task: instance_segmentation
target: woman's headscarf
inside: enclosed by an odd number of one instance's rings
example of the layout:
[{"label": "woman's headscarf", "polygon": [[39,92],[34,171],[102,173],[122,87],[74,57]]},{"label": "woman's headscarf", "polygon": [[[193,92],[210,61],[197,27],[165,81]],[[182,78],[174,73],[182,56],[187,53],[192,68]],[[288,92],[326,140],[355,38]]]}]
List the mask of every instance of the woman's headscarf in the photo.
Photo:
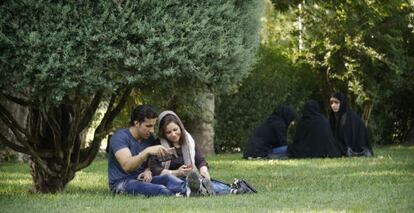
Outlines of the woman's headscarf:
[{"label": "woman's headscarf", "polygon": [[340,107],[338,112],[341,117],[344,113],[346,113],[348,109],[348,107],[347,99],[344,93],[340,92],[337,92],[331,95],[331,97],[333,97],[339,100],[340,102]]},{"label": "woman's headscarf", "polygon": [[349,108],[345,94],[340,92],[335,92],[332,96],[340,101],[340,107],[338,112],[336,113],[331,110],[329,118],[331,128],[335,138],[339,141],[342,147],[342,152],[345,156],[349,147],[353,152],[360,152],[367,148],[373,154],[372,148],[369,142],[368,134],[367,129],[360,117],[354,112]]},{"label": "woman's headscarf", "polygon": [[341,148],[338,142],[333,137],[329,123],[325,116],[320,113],[320,108],[318,102],[311,100],[306,102],[303,108],[302,115],[298,123],[296,131],[293,142],[294,143],[289,145],[288,150],[290,157],[296,158],[325,157],[341,157]]},{"label": "woman's headscarf", "polygon": [[[195,162],[195,144],[194,140],[191,135],[187,132],[181,120],[178,116],[177,114],[172,111],[163,111],[158,117],[158,124],[160,129],[162,127],[159,125],[164,118],[165,116],[170,115],[174,116],[177,119],[178,123],[179,128],[180,126],[181,132],[181,137],[183,137],[183,143],[181,144],[181,148],[183,156],[184,162],[187,165],[192,165],[192,169],[196,169]],[[169,148],[170,146],[166,138],[164,138],[160,137],[160,143],[165,147]],[[163,164],[164,168],[168,169],[170,165],[171,161],[165,161],[167,162],[163,162]]]},{"label": "woman's headscarf", "polygon": [[293,109],[292,107],[285,105],[280,105],[273,113],[273,115],[277,115],[281,117],[282,117],[285,122],[287,126],[296,118],[296,114]]}]

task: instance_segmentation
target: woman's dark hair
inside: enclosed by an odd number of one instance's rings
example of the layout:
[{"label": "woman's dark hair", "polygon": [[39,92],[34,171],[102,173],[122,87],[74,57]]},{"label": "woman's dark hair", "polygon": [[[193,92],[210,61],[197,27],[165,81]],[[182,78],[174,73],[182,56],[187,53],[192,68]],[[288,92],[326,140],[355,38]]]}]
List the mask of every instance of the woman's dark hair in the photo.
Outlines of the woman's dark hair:
[{"label": "woman's dark hair", "polygon": [[157,118],[158,115],[157,114],[154,107],[151,105],[143,104],[145,105],[140,105],[135,108],[131,114],[130,123],[131,126],[133,126],[135,121],[137,121],[140,123],[141,123],[146,120],[144,118],[151,119]]},{"label": "woman's dark hair", "polygon": [[160,122],[159,127],[159,133],[157,134],[161,135],[159,136],[167,140],[167,138],[165,134],[166,128],[170,123],[174,123],[178,125],[181,131],[181,136],[179,142],[181,144],[183,144],[184,138],[185,131],[184,133],[182,126],[181,128],[180,121],[173,115],[169,114],[165,116],[164,116]]}]

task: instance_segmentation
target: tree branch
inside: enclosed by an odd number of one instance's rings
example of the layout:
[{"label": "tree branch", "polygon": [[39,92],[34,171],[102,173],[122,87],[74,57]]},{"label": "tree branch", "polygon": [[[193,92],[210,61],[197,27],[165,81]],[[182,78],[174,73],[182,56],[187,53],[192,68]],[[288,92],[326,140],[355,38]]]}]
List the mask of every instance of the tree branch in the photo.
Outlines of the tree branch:
[{"label": "tree branch", "polygon": [[[79,134],[86,128],[91,121],[95,113],[98,108],[101,101],[103,95],[103,91],[98,91],[94,96],[91,102],[86,104],[88,104],[88,105],[84,111],[77,114],[82,117],[80,120],[75,132],[74,133],[75,138],[74,142],[71,147],[70,154],[68,155],[74,162],[73,164],[76,170],[76,166],[79,162],[81,147],[81,142],[79,138]],[[75,117],[77,117],[77,115],[75,112]]]},{"label": "tree branch", "polygon": [[14,150],[14,151],[26,154],[29,154],[29,152],[26,148],[16,144],[9,140],[2,134],[0,132],[0,142],[7,146],[8,147]]},{"label": "tree branch", "polygon": [[63,160],[64,156],[61,144],[61,129],[58,121],[56,120],[54,112],[49,110],[50,111],[46,111],[46,110],[42,108],[40,111],[42,114],[42,116],[45,120],[51,129],[52,131],[53,137],[53,141],[55,149],[56,156],[60,159]]},{"label": "tree branch", "polygon": [[0,112],[0,117],[6,124],[13,133],[17,140],[18,141],[28,150],[29,154],[33,155],[37,155],[36,151],[35,151],[34,147],[29,144],[29,141],[22,137],[21,133],[16,130],[18,128],[12,128],[14,127],[13,124],[9,123],[6,123],[3,116],[5,116],[1,113]]},{"label": "tree branch", "polygon": [[85,128],[86,128],[96,111],[99,106],[100,102],[102,98],[103,93],[104,92],[100,91],[96,93],[93,99],[89,105],[83,113],[83,117],[81,121],[80,122],[80,126],[79,130],[81,131]]},{"label": "tree branch", "polygon": [[23,98],[19,98],[9,95],[5,94],[1,94],[10,101],[18,104],[22,106],[27,106],[31,105],[30,101],[22,99]]},{"label": "tree branch", "polygon": [[[23,153],[29,155],[31,155],[31,152],[23,146],[17,145],[19,144],[14,143],[6,138],[3,134],[0,134],[0,143],[1,143],[17,152]],[[38,153],[39,157],[44,158],[50,158],[54,157],[53,151],[51,150],[38,150]]]},{"label": "tree branch", "polygon": [[[30,133],[34,135],[33,137],[35,138],[36,142],[42,141],[41,140],[41,119],[42,121],[41,112],[40,113],[39,109],[35,109],[31,108],[29,111],[28,122],[29,126],[28,127]],[[35,143],[37,144],[39,143]]]},{"label": "tree branch", "polygon": [[130,94],[131,94],[132,88],[128,88],[123,95],[118,103],[118,104],[112,111],[108,116],[108,117],[105,124],[105,129],[109,129],[112,122],[115,118],[121,111],[125,106],[127,100]]},{"label": "tree branch", "polygon": [[[72,154],[74,150],[74,147],[77,151],[79,149],[75,146],[80,146],[81,144],[76,142],[79,140],[79,134],[81,131],[80,124],[82,121],[82,103],[81,105],[82,100],[79,98],[77,98],[74,105],[73,105],[71,109],[64,113],[68,113],[69,118],[70,122],[70,129],[68,133],[67,140],[66,149],[67,147],[66,153],[66,157],[64,165],[64,169],[63,171],[65,175],[67,175],[71,172],[70,170],[72,158]],[[77,97],[81,97],[80,95]],[[77,161],[77,159],[74,160]]]},{"label": "tree branch", "polygon": [[82,112],[77,113],[82,117],[79,122],[75,133],[74,131],[76,137],[74,142],[72,145],[72,149],[69,156],[72,160],[75,170],[80,160],[81,150],[81,142],[79,138],[79,135],[83,129],[85,129],[92,119],[98,107],[102,97],[103,93],[100,91],[95,94],[95,95],[93,99],[89,105],[88,105],[87,109]]},{"label": "tree branch", "polygon": [[111,111],[109,107],[108,110],[99,126],[97,127],[98,135],[99,133],[103,134],[102,133],[106,134],[109,129],[112,122],[115,118],[120,112],[124,107],[126,103],[126,101],[132,90],[132,88],[126,88],[119,101],[118,102],[117,106],[115,106]]},{"label": "tree branch", "polygon": [[[33,142],[34,140],[14,119],[10,114],[8,111],[1,111],[5,108],[1,108],[2,106],[0,105],[1,110],[0,110],[0,118],[9,128],[13,133],[16,138],[26,150],[24,153],[31,155],[36,161],[41,162],[41,154],[36,151],[34,147],[28,142]],[[26,139],[22,137],[22,132],[23,130],[25,134],[26,132]],[[9,120],[11,119],[12,121]]]},{"label": "tree branch", "polygon": [[85,156],[85,159],[80,159],[80,163],[78,164],[76,169],[77,171],[87,167],[93,160],[96,156],[99,150],[100,145],[103,138],[108,132],[111,124],[113,120],[126,104],[126,101],[132,90],[130,86],[129,88],[126,88],[118,102],[118,104],[112,109],[111,109],[115,101],[117,94],[114,94],[111,98],[110,105],[109,103],[108,109],[99,125],[96,129],[94,134],[94,138],[91,145],[87,148]]},{"label": "tree branch", "polygon": [[[4,112],[4,107],[0,105],[0,117],[13,133],[18,141],[27,149],[21,151],[27,151],[23,153],[25,153],[31,156],[32,156],[33,161],[35,161],[43,170],[51,175],[56,175],[56,172],[53,171],[48,168],[47,165],[41,157],[41,153],[37,152],[34,147],[29,144],[30,140],[28,139],[31,138],[27,136],[25,137],[29,140],[25,140],[20,134],[23,130],[25,134],[29,134],[13,119],[8,111]],[[3,137],[1,141],[5,142],[4,138]],[[6,138],[6,142],[7,144],[7,140]],[[19,130],[20,132],[16,131]]]},{"label": "tree branch", "polygon": [[16,129],[26,136],[26,138],[30,141],[34,143],[34,139],[31,136],[27,131],[27,130],[20,125],[14,118],[10,113],[4,106],[0,104],[0,118],[14,133]]}]

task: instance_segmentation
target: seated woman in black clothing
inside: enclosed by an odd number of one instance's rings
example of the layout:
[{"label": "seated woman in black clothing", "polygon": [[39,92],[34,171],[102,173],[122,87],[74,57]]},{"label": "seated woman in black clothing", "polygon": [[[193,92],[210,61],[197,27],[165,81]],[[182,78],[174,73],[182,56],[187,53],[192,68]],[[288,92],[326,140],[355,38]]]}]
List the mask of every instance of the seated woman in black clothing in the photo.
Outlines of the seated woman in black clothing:
[{"label": "seated woman in black clothing", "polygon": [[170,159],[160,159],[155,156],[150,156],[149,165],[154,176],[168,174],[183,178],[189,175],[197,174],[197,169],[202,177],[200,181],[206,189],[208,195],[219,195],[232,193],[237,194],[249,192],[247,188],[240,189],[237,183],[232,187],[228,184],[223,183],[219,181],[211,179],[208,169],[208,164],[207,162],[197,148],[193,138],[185,129],[183,124],[178,116],[172,111],[164,111],[158,116],[159,128],[159,143],[173,151],[175,156]]},{"label": "seated woman in black clothing", "polygon": [[334,136],[341,146],[342,154],[348,156],[372,156],[373,152],[371,146],[369,142],[367,129],[359,116],[355,113],[349,109],[347,102],[346,97],[343,93],[337,92],[331,96],[330,100],[331,112],[329,118],[330,123],[332,131]]},{"label": "seated woman in black clothing", "polygon": [[340,146],[334,138],[327,118],[322,114],[320,112],[320,108],[318,102],[311,100],[306,102],[303,108],[302,116],[300,119],[296,128],[296,132],[294,137],[293,144],[290,144],[288,147],[289,158],[301,158],[324,157],[341,157],[341,151]]},{"label": "seated woman in black clothing", "polygon": [[294,119],[296,118],[296,114],[293,109],[289,106],[282,105],[275,110],[267,119],[256,128],[249,138],[245,148],[243,157],[247,159],[257,158],[261,158],[277,156],[281,157],[287,155],[287,135],[288,127],[294,124]]}]

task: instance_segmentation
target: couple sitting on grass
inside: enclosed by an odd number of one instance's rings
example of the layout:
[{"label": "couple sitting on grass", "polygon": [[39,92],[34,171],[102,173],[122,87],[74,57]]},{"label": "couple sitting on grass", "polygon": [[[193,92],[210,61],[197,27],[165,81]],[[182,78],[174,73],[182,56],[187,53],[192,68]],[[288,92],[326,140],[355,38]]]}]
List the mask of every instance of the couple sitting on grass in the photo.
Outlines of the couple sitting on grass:
[{"label": "couple sitting on grass", "polygon": [[116,131],[109,141],[108,174],[109,184],[110,190],[115,193],[122,193],[136,195],[156,196],[160,195],[167,196],[203,196],[252,193],[256,191],[243,180],[237,180],[231,185],[215,180],[211,179],[208,169],[208,164],[204,158],[198,150],[193,138],[185,129],[179,117],[173,111],[164,111],[158,116],[159,136],[157,140],[153,134],[157,119],[157,114],[152,106],[148,105],[140,105],[131,113],[130,127]]}]

